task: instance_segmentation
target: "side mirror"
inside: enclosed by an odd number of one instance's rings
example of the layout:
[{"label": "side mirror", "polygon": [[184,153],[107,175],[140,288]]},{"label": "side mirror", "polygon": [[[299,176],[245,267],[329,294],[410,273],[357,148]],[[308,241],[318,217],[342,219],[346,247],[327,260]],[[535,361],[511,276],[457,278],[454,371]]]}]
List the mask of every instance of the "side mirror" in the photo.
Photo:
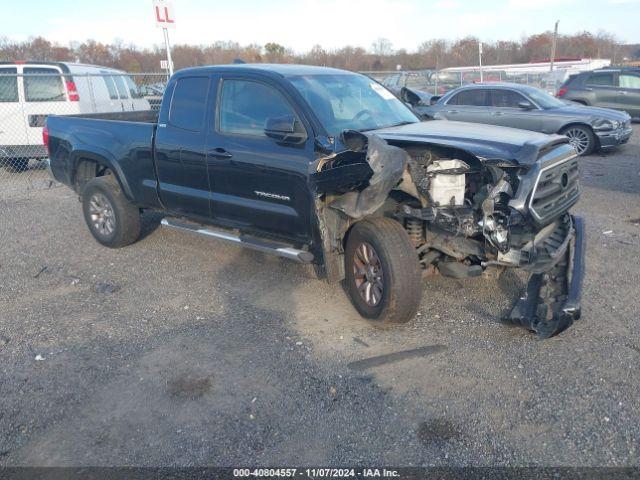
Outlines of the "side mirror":
[{"label": "side mirror", "polygon": [[416,93],[405,87],[403,87],[400,92],[400,98],[403,102],[408,104],[414,107],[422,104],[421,99]]},{"label": "side mirror", "polygon": [[518,103],[518,107],[524,110],[531,110],[535,107],[528,101],[521,101]]},{"label": "side mirror", "polygon": [[298,120],[292,115],[283,115],[285,116],[272,117],[268,117],[265,122],[264,134],[267,136],[282,142],[291,143],[302,143],[307,137],[305,130]]},{"label": "side mirror", "polygon": [[430,98],[430,105],[435,105],[442,97],[442,95],[435,95]]}]

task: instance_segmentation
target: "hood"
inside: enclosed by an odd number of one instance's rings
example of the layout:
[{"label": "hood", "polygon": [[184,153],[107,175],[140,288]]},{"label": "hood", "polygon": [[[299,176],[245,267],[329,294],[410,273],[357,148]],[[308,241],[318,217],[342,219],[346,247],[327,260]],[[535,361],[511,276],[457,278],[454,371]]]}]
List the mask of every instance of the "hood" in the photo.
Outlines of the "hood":
[{"label": "hood", "polygon": [[551,114],[559,114],[586,119],[599,120],[597,119],[614,120],[624,122],[630,119],[630,116],[625,112],[615,110],[606,108],[587,106],[571,102],[561,107],[545,111]]},{"label": "hood", "polygon": [[540,133],[517,129],[475,123],[441,120],[426,121],[393,127],[374,130],[370,132],[379,136],[392,143],[403,142],[439,145],[462,149],[478,157],[486,159],[497,159],[515,162],[524,165],[531,165],[538,159],[541,150],[557,144],[569,143],[566,137],[558,135],[548,135]]}]

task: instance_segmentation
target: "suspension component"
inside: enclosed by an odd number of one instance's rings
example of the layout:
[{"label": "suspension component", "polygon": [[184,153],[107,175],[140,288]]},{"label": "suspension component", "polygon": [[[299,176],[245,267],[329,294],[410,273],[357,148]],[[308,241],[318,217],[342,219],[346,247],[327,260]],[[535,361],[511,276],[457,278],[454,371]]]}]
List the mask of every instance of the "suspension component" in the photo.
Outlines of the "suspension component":
[{"label": "suspension component", "polygon": [[416,248],[423,244],[425,240],[424,233],[424,221],[414,218],[405,218],[405,228],[413,244]]}]

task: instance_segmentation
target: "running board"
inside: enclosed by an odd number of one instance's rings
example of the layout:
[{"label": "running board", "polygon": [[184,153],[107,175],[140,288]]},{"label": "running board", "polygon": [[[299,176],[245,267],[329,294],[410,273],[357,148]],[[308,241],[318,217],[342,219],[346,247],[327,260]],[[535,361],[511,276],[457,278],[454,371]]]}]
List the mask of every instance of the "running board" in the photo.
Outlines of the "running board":
[{"label": "running board", "polygon": [[301,250],[282,244],[274,243],[253,237],[249,237],[233,233],[229,231],[215,230],[206,227],[202,225],[187,223],[172,219],[162,218],[161,225],[175,229],[186,231],[218,239],[255,250],[294,260],[303,263],[311,263],[314,258],[313,254],[307,251]]}]

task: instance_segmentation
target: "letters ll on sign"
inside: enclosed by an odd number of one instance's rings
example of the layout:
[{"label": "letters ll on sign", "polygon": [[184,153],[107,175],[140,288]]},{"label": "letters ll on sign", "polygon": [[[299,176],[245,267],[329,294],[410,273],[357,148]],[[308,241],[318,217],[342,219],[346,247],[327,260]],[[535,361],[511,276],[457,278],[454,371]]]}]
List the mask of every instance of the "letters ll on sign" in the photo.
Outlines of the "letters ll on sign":
[{"label": "letters ll on sign", "polygon": [[173,6],[170,2],[168,2],[161,0],[153,0],[154,17],[155,23],[157,27],[166,28],[173,28],[175,25],[175,18]]}]

